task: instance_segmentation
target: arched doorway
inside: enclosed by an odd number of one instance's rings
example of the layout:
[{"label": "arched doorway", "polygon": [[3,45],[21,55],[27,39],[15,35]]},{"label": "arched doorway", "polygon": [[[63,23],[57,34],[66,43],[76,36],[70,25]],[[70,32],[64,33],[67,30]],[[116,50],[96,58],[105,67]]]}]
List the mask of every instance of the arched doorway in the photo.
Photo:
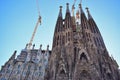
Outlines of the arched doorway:
[{"label": "arched doorway", "polygon": [[79,80],[92,80],[90,74],[85,70],[83,70],[80,74]]}]

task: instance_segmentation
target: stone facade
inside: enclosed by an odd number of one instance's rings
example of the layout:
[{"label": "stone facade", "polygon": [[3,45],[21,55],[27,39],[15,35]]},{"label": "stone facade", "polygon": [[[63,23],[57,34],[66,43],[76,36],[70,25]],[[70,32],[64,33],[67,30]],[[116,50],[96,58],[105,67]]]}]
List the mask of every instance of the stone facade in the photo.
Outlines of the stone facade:
[{"label": "stone facade", "polygon": [[111,57],[110,57],[108,52],[105,46],[103,39],[99,30],[97,26],[88,9],[89,8],[85,8],[87,9],[88,19],[86,16],[82,8],[82,6],[80,3],[79,8],[79,13],[78,11],[76,18],[73,14],[72,17],[69,9],[69,5],[67,2],[67,7],[65,17],[65,19],[63,19],[62,14],[62,6],[60,6],[60,9],[54,33],[52,49],[52,53],[50,57],[49,66],[47,70],[46,69],[47,73],[45,76],[45,80],[120,80],[120,77],[118,67],[119,67],[115,60]]},{"label": "stone facade", "polygon": [[[40,45],[40,49],[34,49],[34,45],[33,48],[29,50],[26,48],[21,51],[20,55],[17,56],[17,58],[15,58],[16,56],[16,50],[14,53],[11,57],[5,64],[6,65],[2,66],[2,68],[0,72],[0,80],[44,80],[45,70],[48,66],[48,59],[51,52],[52,51],[49,51],[48,47],[47,50],[41,50],[41,46]],[[31,60],[28,60],[28,56],[29,54],[29,59]]]},{"label": "stone facade", "polygon": [[116,62],[113,57],[110,57],[108,52],[105,46],[103,39],[99,30],[95,22],[88,9],[89,8],[85,8],[87,9],[88,19],[86,16],[82,8],[81,3],[79,6],[79,13],[78,11],[75,18],[74,13],[71,17],[71,14],[69,9],[69,5],[67,2],[66,10],[65,19],[63,19],[62,14],[62,6],[60,6],[60,9],[54,33],[52,49],[53,50],[49,52],[48,45],[47,50],[41,50],[41,45],[39,49],[34,49],[35,45],[34,44],[32,49],[27,49],[27,47],[21,51],[20,56],[19,54],[16,59],[16,51],[14,53],[11,57],[5,64],[2,68],[0,72],[0,80],[120,80],[120,72],[118,64]]}]

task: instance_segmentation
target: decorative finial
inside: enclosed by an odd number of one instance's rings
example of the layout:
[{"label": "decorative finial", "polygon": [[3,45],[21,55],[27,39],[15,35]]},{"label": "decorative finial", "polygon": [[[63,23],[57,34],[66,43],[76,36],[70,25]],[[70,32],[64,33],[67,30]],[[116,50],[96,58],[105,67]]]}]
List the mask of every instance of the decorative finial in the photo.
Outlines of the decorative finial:
[{"label": "decorative finial", "polygon": [[33,48],[31,49],[34,49],[35,45],[36,44],[33,44]]},{"label": "decorative finial", "polygon": [[60,6],[60,12],[62,12],[62,6]]},{"label": "decorative finial", "polygon": [[28,45],[27,43],[25,49],[27,49]]},{"label": "decorative finial", "polygon": [[47,50],[49,50],[49,45],[47,45]]},{"label": "decorative finial", "polygon": [[60,6],[60,10],[62,10],[62,6]]},{"label": "decorative finial", "polygon": [[82,4],[80,2],[79,7],[80,8],[82,8]]},{"label": "decorative finial", "polygon": [[80,13],[84,13],[82,9],[82,4],[79,4],[80,12]]},{"label": "decorative finial", "polygon": [[40,46],[40,51],[42,47],[42,43]]},{"label": "decorative finial", "polygon": [[62,17],[62,6],[60,6],[59,18],[60,17]]},{"label": "decorative finial", "polygon": [[69,3],[66,3],[67,6],[69,6]]},{"label": "decorative finial", "polygon": [[15,55],[17,52],[17,50],[15,50],[14,53]]},{"label": "decorative finial", "polygon": [[69,12],[69,3],[66,3],[67,7],[66,13],[67,12]]},{"label": "decorative finial", "polygon": [[89,13],[89,9],[90,8],[86,7],[87,12]]},{"label": "decorative finial", "polygon": [[89,8],[87,6],[86,8],[88,15],[88,19],[92,18],[91,13],[90,15]]}]

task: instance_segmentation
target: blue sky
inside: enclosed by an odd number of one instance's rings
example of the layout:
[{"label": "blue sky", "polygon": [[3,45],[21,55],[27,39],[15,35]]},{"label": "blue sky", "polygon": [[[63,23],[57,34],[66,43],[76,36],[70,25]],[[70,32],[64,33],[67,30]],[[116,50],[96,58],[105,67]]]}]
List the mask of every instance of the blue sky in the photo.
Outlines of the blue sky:
[{"label": "blue sky", "polygon": [[[25,47],[26,43],[28,43],[31,37],[32,33],[37,21],[38,15],[36,3],[36,0],[0,0],[0,46],[0,66],[4,64],[10,57],[13,54],[14,50],[18,50],[17,55],[19,54],[21,50]],[[96,22],[100,30],[104,40],[105,44],[110,55],[112,54],[115,59],[118,63],[120,65],[120,21],[120,9],[117,9],[120,7],[119,2],[120,4],[120,0],[83,0],[83,6],[84,12],[86,12],[85,7],[89,7],[90,9],[91,14]],[[50,49],[51,49],[54,30],[58,14],[59,10],[59,6],[62,5],[63,7],[63,18],[66,10],[66,3],[69,2],[70,6],[70,10],[74,0],[39,0],[40,13],[42,17],[42,24],[38,29],[35,38],[33,42],[34,43],[36,44],[36,48],[39,48],[40,43],[41,44],[43,45],[43,49],[46,49],[48,44],[50,45]],[[76,10],[78,9],[78,5],[80,1],[81,0],[77,0],[76,5]]]}]

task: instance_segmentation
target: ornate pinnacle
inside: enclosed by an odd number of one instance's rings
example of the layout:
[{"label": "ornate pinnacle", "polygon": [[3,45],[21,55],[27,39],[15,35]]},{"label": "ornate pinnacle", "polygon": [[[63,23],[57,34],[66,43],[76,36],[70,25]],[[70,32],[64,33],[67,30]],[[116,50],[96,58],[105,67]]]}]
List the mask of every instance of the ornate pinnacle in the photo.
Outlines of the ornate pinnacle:
[{"label": "ornate pinnacle", "polygon": [[40,51],[42,47],[42,43],[40,46]]},{"label": "ornate pinnacle", "polygon": [[60,17],[62,17],[62,6],[60,6],[59,18]]},{"label": "ornate pinnacle", "polygon": [[87,12],[89,13],[89,9],[90,8],[86,7]]},{"label": "ornate pinnacle", "polygon": [[36,44],[33,44],[33,48],[31,49],[34,49],[35,45]]}]

